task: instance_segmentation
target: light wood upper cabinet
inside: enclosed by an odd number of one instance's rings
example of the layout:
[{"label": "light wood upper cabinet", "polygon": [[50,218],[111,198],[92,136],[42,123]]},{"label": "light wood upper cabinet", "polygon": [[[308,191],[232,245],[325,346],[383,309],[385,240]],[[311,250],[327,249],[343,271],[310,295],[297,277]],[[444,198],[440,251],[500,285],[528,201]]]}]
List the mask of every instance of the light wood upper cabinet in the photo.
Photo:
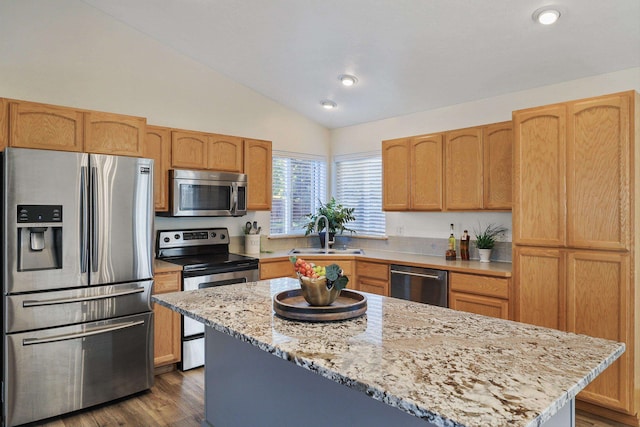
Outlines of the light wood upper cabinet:
[{"label": "light wood upper cabinet", "polygon": [[89,153],[93,153],[128,156],[143,157],[145,135],[146,119],[142,117],[136,117],[116,114],[90,111],[85,113],[84,126],[85,141],[84,150]]},{"label": "light wood upper cabinet", "polygon": [[445,142],[445,209],[450,210],[470,210],[483,209],[483,154],[482,127],[475,127],[447,132]]},{"label": "light wood upper cabinet", "polygon": [[567,243],[570,247],[593,248],[618,250],[630,248],[631,217],[630,202],[630,163],[632,156],[630,149],[630,98],[627,94],[607,96],[569,103],[568,107],[567,174]]},{"label": "light wood upper cabinet", "polygon": [[566,110],[564,105],[553,105],[551,106],[518,111],[513,113],[514,131],[514,187],[513,240],[514,244],[545,246],[562,246],[565,242],[566,218],[565,150],[566,144]]},{"label": "light wood upper cabinet", "polygon": [[382,141],[382,177],[383,195],[382,206],[383,210],[394,211],[398,211],[409,210],[410,206],[409,200],[410,184],[410,151],[408,138]]},{"label": "light wood upper cabinet", "polygon": [[194,131],[173,131],[171,143],[171,165],[175,168],[200,169],[208,169],[208,134]]},{"label": "light wood upper cabinet", "polygon": [[8,129],[9,135],[8,146],[17,147],[81,152],[85,149],[83,133],[84,116],[82,111],[69,108],[21,101],[9,101],[9,124]]},{"label": "light wood upper cabinet", "polygon": [[8,102],[5,98],[0,98],[0,151],[8,146],[8,138],[9,140],[8,131],[9,114],[8,109]]},{"label": "light wood upper cabinet", "polygon": [[207,168],[212,170],[243,173],[243,141],[241,137],[223,135],[211,134],[208,137],[207,160]]},{"label": "light wood upper cabinet", "polygon": [[581,400],[599,404],[633,414],[631,398],[633,391],[633,376],[630,361],[634,359],[635,350],[630,328],[633,320],[631,316],[629,301],[633,298],[631,294],[630,267],[629,255],[614,252],[594,251],[578,251],[567,252],[567,331],[626,343],[626,351],[618,360],[601,374],[578,395]]},{"label": "light wood upper cabinet", "polygon": [[272,205],[272,143],[269,141],[246,139],[244,142],[244,173],[247,174],[248,185],[247,210],[270,210]]},{"label": "light wood upper cabinet", "polygon": [[483,171],[483,207],[486,209],[507,210],[511,210],[512,206],[512,182],[513,178],[512,169],[513,145],[513,130],[512,121],[510,121],[486,126],[483,130],[483,148],[484,152]]},{"label": "light wood upper cabinet", "polygon": [[411,177],[410,194],[410,207],[414,210],[422,210],[426,211],[431,210],[438,211],[442,209],[442,183],[443,173],[442,169],[443,161],[443,147],[442,149],[443,138],[443,134],[434,134],[414,137],[409,140],[410,150],[410,173]]},{"label": "light wood upper cabinet", "polygon": [[514,276],[517,283],[515,290],[515,320],[525,323],[562,330],[566,329],[566,300],[564,255],[560,249],[550,248],[515,246],[513,250],[513,260]]},{"label": "light wood upper cabinet", "polygon": [[167,128],[155,126],[146,126],[146,135],[143,156],[154,160],[154,197],[155,211],[168,211],[168,172],[171,162],[170,158],[171,152],[171,130]]}]

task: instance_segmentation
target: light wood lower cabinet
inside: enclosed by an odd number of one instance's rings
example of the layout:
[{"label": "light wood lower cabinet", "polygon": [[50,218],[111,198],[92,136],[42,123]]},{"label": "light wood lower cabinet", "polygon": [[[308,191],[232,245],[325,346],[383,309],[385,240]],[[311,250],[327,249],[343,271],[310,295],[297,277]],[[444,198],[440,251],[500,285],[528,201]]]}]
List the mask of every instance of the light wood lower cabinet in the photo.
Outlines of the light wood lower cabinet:
[{"label": "light wood lower cabinet", "polygon": [[511,283],[510,279],[452,272],[449,275],[449,306],[451,309],[469,312],[482,315],[505,319],[513,319],[512,306],[509,302],[511,294]]},{"label": "light wood lower cabinet", "polygon": [[[181,362],[181,318],[180,314],[172,310],[157,304],[153,304],[154,318],[154,367],[155,367]],[[154,277],[154,289],[153,294],[158,294],[179,291],[181,287],[180,272],[170,272],[168,273],[157,273]]]},{"label": "light wood lower cabinet", "polygon": [[356,271],[357,283],[354,289],[386,296],[390,296],[390,281],[389,264],[369,261],[362,261],[358,260],[356,263]]},{"label": "light wood lower cabinet", "polygon": [[265,280],[284,277],[291,277],[295,278],[296,276],[293,264],[288,260],[261,260],[259,265],[260,273],[260,280]]}]

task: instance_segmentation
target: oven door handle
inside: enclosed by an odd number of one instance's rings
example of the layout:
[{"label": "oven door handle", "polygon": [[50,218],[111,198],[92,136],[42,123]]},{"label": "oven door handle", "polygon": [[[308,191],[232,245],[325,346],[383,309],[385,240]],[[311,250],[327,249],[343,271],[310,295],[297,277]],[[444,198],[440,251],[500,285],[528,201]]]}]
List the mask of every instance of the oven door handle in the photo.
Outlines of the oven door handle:
[{"label": "oven door handle", "polygon": [[27,300],[23,301],[23,308],[33,307],[44,306],[80,302],[104,299],[135,294],[144,292],[146,288],[137,288],[135,289],[112,293],[90,296],[80,297],[60,298],[44,300]]},{"label": "oven door handle", "polygon": [[49,337],[47,338],[33,338],[23,339],[23,346],[42,344],[50,343],[68,340],[84,338],[96,335],[120,330],[144,324],[143,320],[130,322],[120,324],[113,326],[98,329],[87,332],[67,334]]}]

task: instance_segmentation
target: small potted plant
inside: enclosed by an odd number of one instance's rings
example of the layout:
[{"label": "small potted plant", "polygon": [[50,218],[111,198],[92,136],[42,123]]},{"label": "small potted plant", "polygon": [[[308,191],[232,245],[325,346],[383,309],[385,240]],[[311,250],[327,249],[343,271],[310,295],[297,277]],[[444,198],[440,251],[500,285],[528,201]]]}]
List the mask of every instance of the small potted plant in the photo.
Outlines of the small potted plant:
[{"label": "small potted plant", "polygon": [[[314,232],[316,221],[319,216],[324,216],[328,219],[329,243],[332,245],[336,233],[342,234],[346,230],[354,234],[355,230],[347,228],[346,224],[355,220],[353,213],[356,208],[348,208],[339,203],[333,197],[325,205],[320,201],[320,206],[315,213],[310,213],[304,216],[310,220],[305,227],[305,237]],[[321,247],[324,247],[324,232],[319,232]],[[324,229],[326,226],[322,220],[318,225],[319,229]]]},{"label": "small potted plant", "polygon": [[480,258],[480,262],[490,262],[491,252],[496,242],[496,238],[504,234],[507,230],[507,228],[503,226],[492,224],[490,224],[485,227],[478,230],[474,229],[475,237],[475,243],[479,253]]}]

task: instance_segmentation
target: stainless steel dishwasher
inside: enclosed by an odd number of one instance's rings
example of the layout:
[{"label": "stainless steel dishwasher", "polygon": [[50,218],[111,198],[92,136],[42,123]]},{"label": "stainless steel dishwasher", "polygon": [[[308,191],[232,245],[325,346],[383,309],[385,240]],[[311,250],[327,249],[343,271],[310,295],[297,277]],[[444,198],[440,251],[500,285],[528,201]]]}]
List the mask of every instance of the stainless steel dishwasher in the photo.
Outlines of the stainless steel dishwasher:
[{"label": "stainless steel dishwasher", "polygon": [[391,296],[394,297],[444,307],[448,307],[448,271],[399,265],[391,265]]}]

